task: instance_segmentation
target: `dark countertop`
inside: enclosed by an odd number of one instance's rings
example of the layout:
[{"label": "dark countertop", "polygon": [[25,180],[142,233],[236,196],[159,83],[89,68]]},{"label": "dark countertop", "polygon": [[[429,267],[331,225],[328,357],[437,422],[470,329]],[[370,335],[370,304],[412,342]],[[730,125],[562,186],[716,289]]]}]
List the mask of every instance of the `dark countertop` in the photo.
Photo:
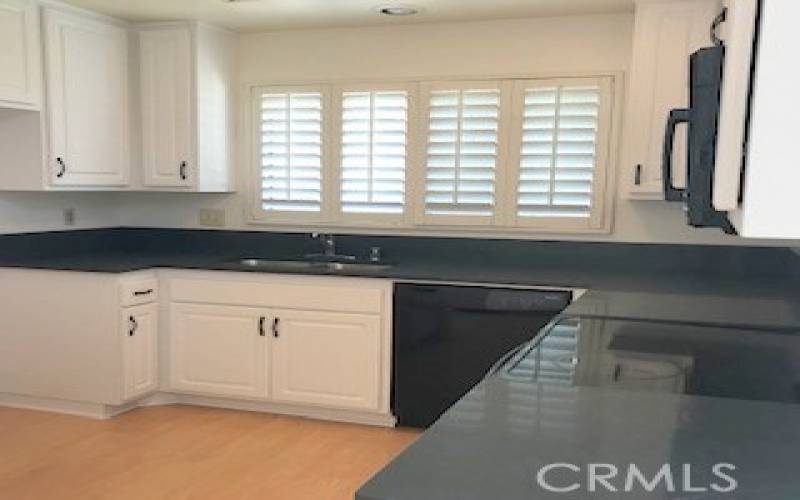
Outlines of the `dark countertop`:
[{"label": "dark countertop", "polygon": [[[571,388],[547,393],[540,385],[492,377],[484,382],[459,402],[422,437],[356,493],[356,500],[587,500],[634,498],[638,500],[686,498],[753,500],[800,499],[800,477],[796,470],[796,458],[800,445],[800,405],[667,394],[620,392],[593,387]],[[587,463],[614,464],[623,472],[634,463],[651,479],[663,464],[672,464],[679,488],[682,464],[692,464],[693,485],[705,484],[713,465],[724,461],[738,467],[732,474],[740,485],[735,493],[666,493],[662,488],[648,494],[639,488],[632,493],[587,492],[585,482]],[[573,474],[557,479],[562,486],[583,479],[584,487],[571,494],[547,492],[535,480],[540,468],[551,463],[567,463],[581,466],[583,475]],[[621,490],[624,480],[613,481]]]},{"label": "dark countertop", "polygon": [[[386,260],[396,265],[382,272],[324,272],[316,270],[297,272],[303,274],[384,278],[400,281],[432,281],[577,288],[590,290],[569,308],[567,313],[780,328],[800,327],[800,258],[786,249],[707,247],[504,241],[340,236],[340,252],[360,255],[369,246],[383,246]],[[0,267],[111,273],[121,273],[156,268],[216,270],[242,272],[268,272],[241,265],[236,260],[245,257],[291,259],[319,248],[305,236],[266,233],[121,229],[0,236]],[[271,272],[290,274],[284,270]]]},{"label": "dark countertop", "polygon": [[[421,438],[358,491],[357,500],[483,500],[612,499],[733,498],[740,500],[800,498],[800,483],[795,458],[800,447],[800,399],[799,330],[793,333],[661,323],[632,320],[562,318],[558,324],[542,333],[495,374],[483,381],[449,410]],[[715,463],[733,463],[739,487],[734,494],[667,492],[664,486],[650,493],[640,488],[629,493],[591,492],[584,487],[571,494],[548,492],[535,481],[540,468],[556,462],[581,466],[583,473],[553,472],[548,476],[552,484],[567,485],[585,478],[588,464],[613,464],[624,472],[633,463],[650,479],[665,464],[671,464],[678,489],[682,482],[682,464],[692,465],[692,485],[708,485]],[[613,481],[621,490],[625,478]]]}]

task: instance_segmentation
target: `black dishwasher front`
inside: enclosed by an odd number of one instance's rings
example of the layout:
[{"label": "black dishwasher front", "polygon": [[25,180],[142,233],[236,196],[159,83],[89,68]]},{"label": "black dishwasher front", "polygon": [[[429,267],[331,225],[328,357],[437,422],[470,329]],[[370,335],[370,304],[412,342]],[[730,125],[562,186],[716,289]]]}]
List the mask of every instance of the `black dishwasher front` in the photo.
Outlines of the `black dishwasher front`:
[{"label": "black dishwasher front", "polygon": [[394,321],[392,407],[399,425],[410,427],[428,427],[446,410],[482,379],[495,362],[512,349],[534,337],[538,331],[571,302],[572,293],[568,291],[556,291],[467,286],[396,284],[394,299]]}]

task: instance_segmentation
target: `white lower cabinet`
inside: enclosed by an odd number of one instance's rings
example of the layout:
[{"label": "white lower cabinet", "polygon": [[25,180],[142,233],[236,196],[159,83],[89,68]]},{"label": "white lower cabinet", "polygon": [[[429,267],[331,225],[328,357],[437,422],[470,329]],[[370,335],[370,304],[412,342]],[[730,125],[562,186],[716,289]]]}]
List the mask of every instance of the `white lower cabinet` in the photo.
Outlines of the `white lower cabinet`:
[{"label": "white lower cabinet", "polygon": [[393,425],[390,404],[392,282],[386,280],[337,277],[292,276],[214,271],[163,270],[113,274],[0,268],[0,386],[0,404],[107,418],[147,400],[151,404],[170,402],[237,408],[380,425]]},{"label": "white lower cabinet", "polygon": [[256,398],[266,398],[268,371],[266,367],[268,344],[265,330],[267,319],[265,312],[256,308],[206,304],[182,304],[176,303],[171,305],[171,320],[170,325],[171,347],[170,367],[171,373],[171,385],[173,389],[211,395]]},{"label": "white lower cabinet", "polygon": [[158,304],[152,303],[123,309],[121,325],[123,340],[122,356],[123,360],[123,382],[122,399],[128,401],[153,391],[158,388],[158,344],[157,340],[158,318]]},{"label": "white lower cabinet", "polygon": [[315,417],[391,423],[389,401],[392,283],[384,280],[335,277],[318,277],[175,270],[165,272],[169,305],[169,392],[205,397],[199,404],[213,403],[206,396],[230,399],[248,399],[247,405],[258,405],[265,410]]},{"label": "white lower cabinet", "polygon": [[361,410],[377,410],[379,405],[381,354],[381,321],[378,315],[350,314],[340,314],[311,311],[275,310],[276,322],[273,335],[272,382],[272,396],[274,400],[293,403],[300,403]]},{"label": "white lower cabinet", "polygon": [[59,411],[101,418],[105,418],[125,409],[143,397],[158,390],[158,324],[157,279],[153,273],[141,272],[119,275],[115,274],[2,268],[0,272],[0,294],[4,299],[0,304],[0,405],[5,405]]}]

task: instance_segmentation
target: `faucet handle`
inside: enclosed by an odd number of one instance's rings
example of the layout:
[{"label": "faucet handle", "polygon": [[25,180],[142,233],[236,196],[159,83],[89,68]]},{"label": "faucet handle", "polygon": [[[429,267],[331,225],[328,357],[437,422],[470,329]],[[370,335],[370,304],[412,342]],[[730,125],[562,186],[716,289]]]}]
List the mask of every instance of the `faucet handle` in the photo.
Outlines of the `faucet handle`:
[{"label": "faucet handle", "polygon": [[370,247],[370,253],[369,260],[372,262],[380,262],[381,260],[381,251],[382,253],[381,247],[374,246],[376,247]]}]

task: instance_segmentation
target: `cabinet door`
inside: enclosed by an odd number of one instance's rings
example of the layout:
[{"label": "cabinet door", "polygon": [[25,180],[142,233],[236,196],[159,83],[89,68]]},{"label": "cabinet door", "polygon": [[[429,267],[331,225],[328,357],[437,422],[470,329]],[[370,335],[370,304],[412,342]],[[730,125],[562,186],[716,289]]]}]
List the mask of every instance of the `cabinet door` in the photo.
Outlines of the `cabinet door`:
[{"label": "cabinet door", "polygon": [[41,78],[39,52],[38,8],[33,0],[0,0],[0,71],[0,106],[38,108],[40,104],[40,92]]},{"label": "cabinet door", "polygon": [[[632,198],[663,199],[662,157],[665,128],[670,109],[689,107],[689,56],[698,49],[711,45],[710,27],[722,8],[719,0],[638,2],[637,6],[630,88],[625,139],[627,148],[625,180]],[[676,187],[685,187],[688,127],[679,124],[674,150],[673,176]]]},{"label": "cabinet door", "polygon": [[171,384],[173,389],[223,396],[262,398],[266,396],[268,375],[265,366],[269,344],[269,339],[266,334],[268,319],[263,311],[255,308],[198,304],[175,304],[171,306],[170,330],[171,340]]},{"label": "cabinet door", "polygon": [[381,352],[381,322],[379,316],[283,310],[274,312],[277,323],[273,331],[272,384],[272,397],[277,401],[362,410],[377,410],[379,405]]},{"label": "cabinet door", "polygon": [[127,33],[124,28],[105,22],[55,10],[45,10],[45,37],[50,140],[49,162],[52,184],[56,186],[123,186],[127,184],[129,171],[129,127],[127,69]]},{"label": "cabinet door", "polygon": [[194,164],[192,122],[192,101],[194,94],[192,84],[192,64],[191,33],[189,27],[164,29],[148,29],[140,32],[141,82],[143,141],[144,185],[158,187],[190,187]]},{"label": "cabinet door", "polygon": [[158,321],[158,306],[154,303],[123,309],[121,329],[123,336],[123,400],[129,400],[155,390],[158,385],[158,343],[157,339]]}]

